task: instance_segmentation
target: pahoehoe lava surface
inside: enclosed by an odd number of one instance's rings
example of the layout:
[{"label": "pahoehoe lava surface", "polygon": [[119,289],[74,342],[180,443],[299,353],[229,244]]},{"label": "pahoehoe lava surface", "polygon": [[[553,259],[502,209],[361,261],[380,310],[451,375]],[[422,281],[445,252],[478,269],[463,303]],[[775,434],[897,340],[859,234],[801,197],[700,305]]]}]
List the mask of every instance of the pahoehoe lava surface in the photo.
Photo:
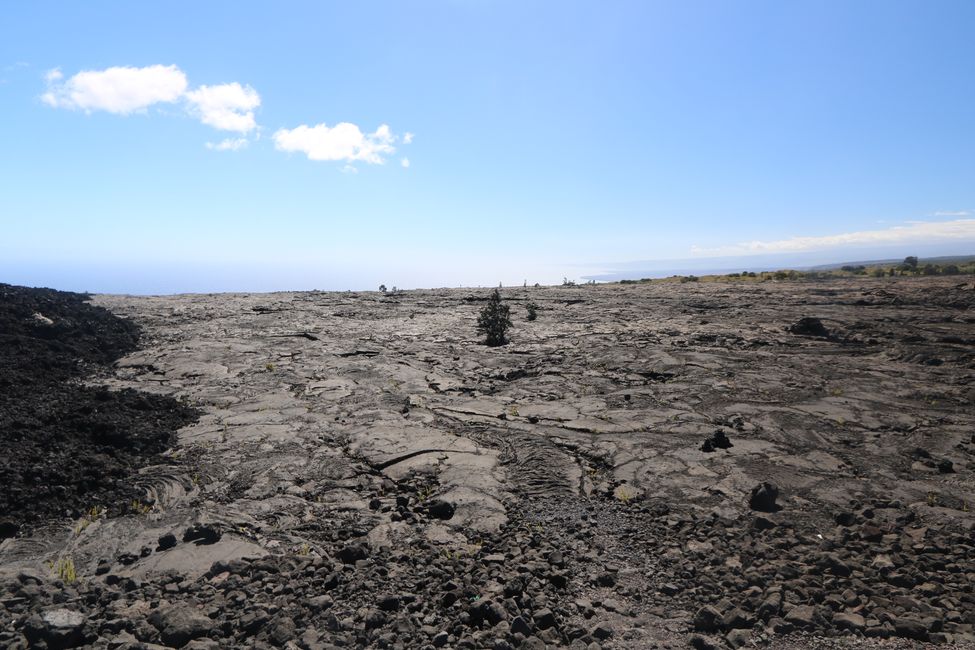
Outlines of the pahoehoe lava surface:
[{"label": "pahoehoe lava surface", "polygon": [[167,397],[143,394],[130,389],[112,391],[81,382],[138,346],[139,327],[89,303],[86,295],[45,289],[32,289],[0,284],[0,517],[0,535],[8,537],[45,521],[78,516],[81,511],[97,506],[114,515],[145,495],[132,484],[132,473],[151,462],[172,444],[176,430],[196,417],[194,411]]},{"label": "pahoehoe lava surface", "polygon": [[[85,518],[0,541],[0,647],[141,648],[143,644],[198,648],[574,648],[732,647],[905,649],[931,643],[970,648],[975,637],[975,287],[957,278],[929,277],[798,282],[649,284],[505,289],[514,322],[508,346],[486,347],[474,329],[486,290],[195,295],[150,297],[94,296],[93,303],[141,326],[143,339],[99,378],[111,392],[131,390],[187,400],[201,408],[200,419],[179,429],[174,447],[126,481],[152,507],[107,518]],[[68,560],[78,576],[72,581],[48,568]],[[538,306],[537,321],[522,316],[529,300]],[[96,389],[81,407],[98,407]]]}]

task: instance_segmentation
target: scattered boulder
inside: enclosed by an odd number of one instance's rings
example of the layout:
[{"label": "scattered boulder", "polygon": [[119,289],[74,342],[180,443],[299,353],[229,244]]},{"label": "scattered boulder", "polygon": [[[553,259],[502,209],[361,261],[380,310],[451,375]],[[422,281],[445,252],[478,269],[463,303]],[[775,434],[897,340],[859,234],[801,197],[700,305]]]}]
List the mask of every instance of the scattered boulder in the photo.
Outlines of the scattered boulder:
[{"label": "scattered boulder", "polygon": [[844,577],[850,576],[852,572],[852,568],[835,553],[829,553],[820,557],[817,565],[819,569],[837,576]]},{"label": "scattered boulder", "polygon": [[716,646],[706,639],[700,636],[693,636],[690,640],[690,646],[696,650],[716,650]]},{"label": "scattered boulder", "polygon": [[429,516],[439,519],[448,520],[454,516],[455,510],[455,506],[451,503],[442,499],[433,499],[428,505],[426,510]]},{"label": "scattered boulder", "polygon": [[614,630],[611,624],[605,621],[597,624],[592,630],[591,635],[598,640],[603,641],[613,636]]},{"label": "scattered boulder", "polygon": [[364,618],[364,622],[366,630],[380,628],[385,625],[388,619],[387,615],[383,612],[377,609],[369,609]]},{"label": "scattered boulder", "polygon": [[555,626],[556,622],[554,613],[549,608],[545,608],[535,611],[534,618],[535,623],[539,629],[544,630]]},{"label": "scattered boulder", "polygon": [[779,493],[777,486],[768,482],[764,482],[752,488],[749,500],[749,507],[753,510],[764,512],[777,512],[780,508],[776,503]]},{"label": "scattered boulder", "polygon": [[769,530],[775,528],[776,524],[771,520],[766,517],[762,516],[756,516],[753,521],[752,528],[756,530]]},{"label": "scattered boulder", "polygon": [[822,618],[813,605],[798,605],[791,608],[785,616],[786,621],[797,627],[805,629],[813,629],[820,623]]},{"label": "scattered boulder", "polygon": [[399,609],[401,601],[399,597],[395,595],[384,595],[378,601],[378,607],[383,611],[391,612]]},{"label": "scattered boulder", "polygon": [[731,648],[739,648],[748,644],[751,640],[752,633],[751,630],[745,629],[733,629],[726,635],[725,640]]},{"label": "scattered boulder", "polygon": [[163,551],[175,547],[177,543],[177,537],[172,533],[168,533],[159,537],[157,543],[157,551]]},{"label": "scattered boulder", "polygon": [[194,639],[205,636],[212,629],[213,621],[199,610],[191,607],[181,606],[156,611],[149,617],[149,621],[160,633],[160,638],[163,643],[171,647],[181,648]]},{"label": "scattered boulder", "polygon": [[196,523],[185,530],[182,540],[184,542],[192,542],[198,545],[207,545],[216,543],[221,539],[222,534],[214,525],[203,523]]},{"label": "scattered boulder", "polygon": [[834,515],[834,520],[838,525],[846,527],[852,526],[856,522],[856,517],[854,513],[846,511],[840,512]]},{"label": "scattered boulder", "polygon": [[818,337],[823,338],[830,338],[830,333],[828,330],[818,318],[808,317],[804,317],[788,327],[788,331],[793,334],[804,336]]},{"label": "scattered boulder", "polygon": [[617,579],[616,573],[612,571],[605,571],[598,574],[595,579],[595,583],[599,586],[604,587],[611,587],[616,585]]},{"label": "scattered boulder", "polygon": [[521,634],[527,637],[531,635],[532,631],[530,626],[523,616],[517,616],[510,621],[510,632],[513,634]]},{"label": "scattered boulder", "polygon": [[24,634],[32,646],[43,644],[52,649],[70,648],[79,647],[84,643],[83,630],[86,618],[82,613],[67,608],[59,608],[46,611],[39,615],[32,616],[27,622],[24,630]]},{"label": "scattered boulder", "polygon": [[758,616],[763,620],[767,621],[773,617],[779,615],[782,604],[782,596],[780,592],[772,592],[762,601],[758,608]]},{"label": "scattered boulder", "polygon": [[20,527],[15,522],[5,520],[0,522],[0,540],[7,538],[14,537],[18,534]]},{"label": "scattered boulder", "polygon": [[868,524],[861,526],[859,534],[861,538],[865,541],[874,543],[879,542],[882,540],[884,533],[883,529],[873,525]]},{"label": "scattered boulder", "polygon": [[709,453],[716,451],[718,449],[727,449],[733,447],[733,445],[724,431],[719,429],[714,431],[708,438],[706,438],[700,449],[704,452]]},{"label": "scattered boulder", "polygon": [[896,635],[902,637],[920,641],[924,641],[928,640],[928,628],[920,621],[905,617],[899,617],[892,620],[893,627]]},{"label": "scattered boulder", "polygon": [[720,625],[721,629],[741,629],[750,628],[754,623],[754,618],[741,608],[735,607],[726,612],[722,617]]},{"label": "scattered boulder", "polygon": [[711,605],[705,605],[695,613],[692,624],[695,631],[710,633],[718,630],[722,617],[721,612]]},{"label": "scattered boulder", "polygon": [[362,543],[346,544],[338,553],[339,559],[346,564],[353,564],[358,561],[366,559],[370,553],[367,545]]},{"label": "scattered boulder", "polygon": [[856,632],[864,631],[867,623],[862,615],[855,613],[838,613],[833,616],[832,622],[835,627],[842,630],[848,630]]}]

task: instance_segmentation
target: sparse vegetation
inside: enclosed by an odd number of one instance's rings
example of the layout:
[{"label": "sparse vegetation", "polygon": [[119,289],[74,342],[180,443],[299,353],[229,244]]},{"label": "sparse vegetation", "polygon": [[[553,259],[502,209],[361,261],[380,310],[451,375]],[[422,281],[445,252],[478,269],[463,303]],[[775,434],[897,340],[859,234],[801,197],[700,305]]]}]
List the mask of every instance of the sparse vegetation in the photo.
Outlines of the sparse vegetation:
[{"label": "sparse vegetation", "polygon": [[507,341],[506,333],[512,325],[510,318],[510,308],[502,302],[499,290],[495,289],[478,317],[477,327],[486,337],[486,344],[493,347],[504,345]]},{"label": "sparse vegetation", "polygon": [[790,269],[756,272],[746,271],[715,275],[696,276],[692,275],[683,276],[677,275],[659,279],[646,278],[635,280],[626,279],[620,280],[618,284],[641,284],[677,282],[722,282],[745,281],[765,282],[774,281],[826,281],[845,278],[864,277],[881,278],[890,277],[944,276],[975,275],[975,257],[934,260],[927,262],[919,261],[915,256],[910,256],[901,263],[873,264],[850,264],[831,269],[801,271]]},{"label": "sparse vegetation", "polygon": [[538,305],[533,302],[529,302],[526,304],[527,318],[528,321],[535,321],[537,318]]},{"label": "sparse vegetation", "polygon": [[387,292],[387,288],[386,285],[382,284],[379,287],[379,289],[380,293],[384,294]]},{"label": "sparse vegetation", "polygon": [[75,534],[79,535],[90,525],[104,516],[105,512],[103,507],[98,506],[91,506],[75,527]]},{"label": "sparse vegetation", "polygon": [[52,572],[59,579],[66,584],[70,584],[77,581],[77,575],[75,565],[72,558],[67,555],[58,559],[57,561],[50,564]]},{"label": "sparse vegetation", "polygon": [[425,503],[433,494],[435,488],[431,485],[423,485],[417,492],[417,497],[420,503]]}]

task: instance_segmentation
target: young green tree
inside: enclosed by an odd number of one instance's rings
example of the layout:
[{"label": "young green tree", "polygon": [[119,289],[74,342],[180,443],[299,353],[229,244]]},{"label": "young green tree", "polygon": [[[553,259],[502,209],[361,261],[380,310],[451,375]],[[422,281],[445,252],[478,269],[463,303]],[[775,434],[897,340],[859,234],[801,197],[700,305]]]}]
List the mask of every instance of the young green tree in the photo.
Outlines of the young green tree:
[{"label": "young green tree", "polygon": [[499,290],[495,289],[484,308],[480,312],[477,324],[477,328],[486,336],[486,345],[491,346],[499,346],[507,343],[506,332],[512,325],[509,306],[502,303]]}]

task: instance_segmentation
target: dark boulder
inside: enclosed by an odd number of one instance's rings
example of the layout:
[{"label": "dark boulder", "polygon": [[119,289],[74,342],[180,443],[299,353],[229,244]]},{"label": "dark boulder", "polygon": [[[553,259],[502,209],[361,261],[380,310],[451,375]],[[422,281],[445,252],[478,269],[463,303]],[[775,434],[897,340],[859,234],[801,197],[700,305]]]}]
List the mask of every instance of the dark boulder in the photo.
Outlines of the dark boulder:
[{"label": "dark boulder", "polygon": [[24,634],[33,647],[41,645],[50,649],[80,647],[84,643],[83,630],[86,618],[82,613],[64,608],[49,610],[40,615],[31,616],[24,629]]},{"label": "dark boulder", "polygon": [[703,451],[708,453],[716,451],[718,449],[727,449],[732,447],[733,445],[723,430],[715,430],[713,434],[707,438],[705,440],[700,449]]},{"label": "dark boulder", "polygon": [[804,317],[788,327],[788,331],[793,334],[804,336],[808,336],[826,338],[830,338],[830,333],[818,318]]},{"label": "dark boulder", "polygon": [[186,529],[182,539],[183,542],[192,542],[198,545],[206,545],[213,544],[221,539],[222,533],[214,526],[210,524],[201,523],[197,523]]},{"label": "dark boulder", "polygon": [[438,519],[447,520],[451,519],[454,515],[455,511],[455,506],[447,501],[440,499],[433,499],[427,507],[427,512],[430,516]]},{"label": "dark boulder", "polygon": [[360,543],[350,544],[345,546],[338,552],[338,556],[341,561],[346,564],[353,564],[358,561],[366,559],[370,553],[367,545]]},{"label": "dark boulder", "polygon": [[213,628],[213,621],[199,610],[190,607],[182,606],[154,612],[150,617],[149,622],[159,630],[161,641],[171,647],[182,647],[192,640],[206,635]]},{"label": "dark boulder", "polygon": [[177,543],[177,537],[172,533],[168,533],[159,537],[158,540],[157,551],[163,551],[175,547]]},{"label": "dark boulder", "polygon": [[764,512],[777,512],[780,508],[776,503],[779,493],[777,486],[768,482],[764,482],[752,488],[749,500],[749,507],[753,510]]}]

